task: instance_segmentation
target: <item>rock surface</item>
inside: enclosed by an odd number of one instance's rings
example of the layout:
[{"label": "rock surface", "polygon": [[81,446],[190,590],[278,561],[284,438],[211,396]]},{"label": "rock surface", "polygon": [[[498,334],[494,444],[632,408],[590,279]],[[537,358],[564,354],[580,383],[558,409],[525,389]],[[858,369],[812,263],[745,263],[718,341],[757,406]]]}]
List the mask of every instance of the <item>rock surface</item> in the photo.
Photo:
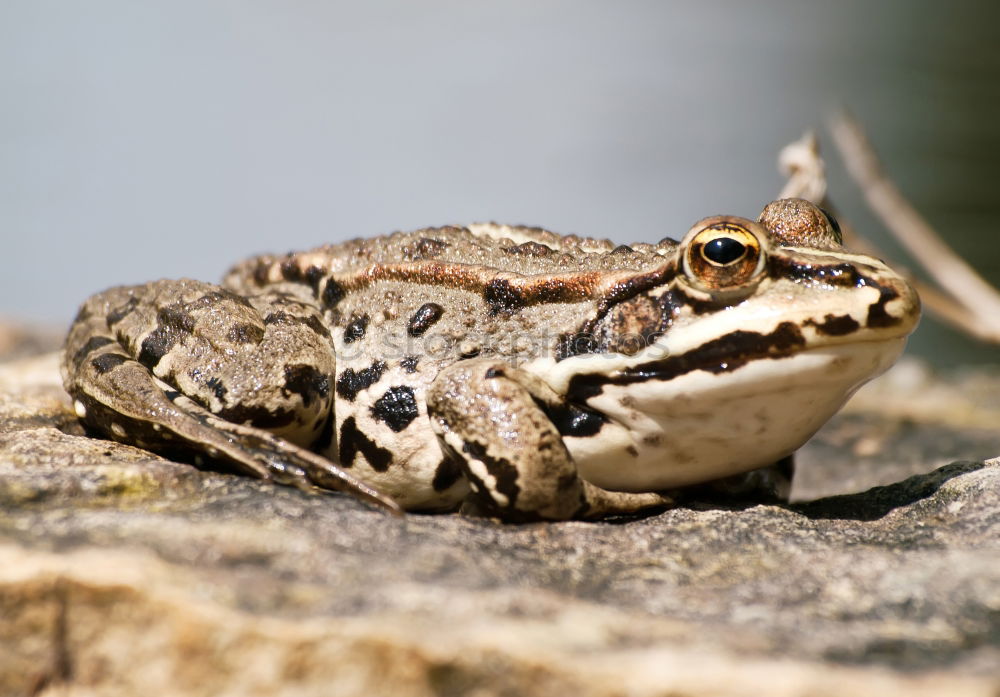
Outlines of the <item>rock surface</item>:
[{"label": "rock surface", "polygon": [[[636,695],[997,695],[1000,684],[1000,461],[986,460],[1000,452],[998,377],[979,374],[944,384],[910,366],[860,397],[853,411],[838,417],[801,453],[796,505],[737,507],[691,505],[637,520],[507,526],[456,515],[389,517],[339,495],[313,495],[167,461],[137,449],[84,437],[59,386],[56,358],[49,355],[0,364],[0,695]],[[933,396],[935,408],[919,409],[909,393]],[[969,408],[967,392],[981,390],[979,407]]]}]

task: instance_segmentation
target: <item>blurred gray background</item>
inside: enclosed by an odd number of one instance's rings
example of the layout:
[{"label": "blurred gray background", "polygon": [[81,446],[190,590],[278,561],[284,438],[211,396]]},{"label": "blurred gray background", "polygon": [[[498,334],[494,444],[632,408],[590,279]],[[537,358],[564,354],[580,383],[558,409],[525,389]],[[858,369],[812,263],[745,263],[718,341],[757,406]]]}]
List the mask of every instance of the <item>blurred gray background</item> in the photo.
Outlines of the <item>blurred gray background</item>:
[{"label": "blurred gray background", "polygon": [[[725,212],[754,217],[782,184],[774,163],[778,149],[845,103],[863,120],[896,181],[946,237],[992,281],[1000,282],[1000,200],[996,160],[1000,150],[1000,2],[955,0],[606,2],[588,0],[367,2],[176,0],[149,3],[132,0],[0,0],[0,255],[0,316],[65,325],[87,294],[111,285],[184,275],[214,281],[235,261],[256,252],[298,249],[347,238],[436,224],[493,219],[630,242],[680,236],[698,217]],[[941,364],[1000,359],[1000,351],[973,343],[926,320],[910,349]],[[893,253],[898,250],[869,216],[828,143],[832,196],[847,217]]]}]

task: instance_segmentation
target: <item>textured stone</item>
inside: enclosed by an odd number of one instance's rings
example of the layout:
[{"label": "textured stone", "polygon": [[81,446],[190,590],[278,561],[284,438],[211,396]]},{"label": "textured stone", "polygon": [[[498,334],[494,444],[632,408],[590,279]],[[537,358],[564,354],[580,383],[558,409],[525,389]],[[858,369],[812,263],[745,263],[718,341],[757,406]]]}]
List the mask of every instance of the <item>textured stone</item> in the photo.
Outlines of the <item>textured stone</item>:
[{"label": "textured stone", "polygon": [[[0,694],[101,695],[680,695],[994,695],[1000,687],[1000,463],[982,459],[1000,452],[1000,435],[975,420],[886,412],[891,396],[909,388],[890,384],[874,404],[839,417],[802,452],[796,505],[732,507],[697,503],[640,519],[513,526],[453,515],[391,517],[340,495],[313,495],[166,460],[130,447],[84,437],[59,386],[55,357],[51,355],[0,365]],[[979,459],[938,466],[973,454]]]}]

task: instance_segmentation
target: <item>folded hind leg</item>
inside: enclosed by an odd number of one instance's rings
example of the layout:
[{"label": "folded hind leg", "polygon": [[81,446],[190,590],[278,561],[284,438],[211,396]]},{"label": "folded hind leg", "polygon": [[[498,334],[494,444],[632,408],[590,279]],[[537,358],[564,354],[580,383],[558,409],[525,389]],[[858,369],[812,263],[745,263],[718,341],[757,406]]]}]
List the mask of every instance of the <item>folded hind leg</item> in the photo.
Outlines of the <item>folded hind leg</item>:
[{"label": "folded hind leg", "polygon": [[305,449],[328,435],[332,405],[329,377],[334,369],[333,351],[317,310],[298,300],[277,294],[243,298],[214,285],[191,281],[162,281],[142,286],[112,289],[88,299],[70,330],[64,351],[63,378],[79,415],[87,426],[113,439],[161,451],[183,451],[229,462],[245,473],[304,488],[315,486],[348,491],[359,497],[395,509],[394,503],[325,459]]}]

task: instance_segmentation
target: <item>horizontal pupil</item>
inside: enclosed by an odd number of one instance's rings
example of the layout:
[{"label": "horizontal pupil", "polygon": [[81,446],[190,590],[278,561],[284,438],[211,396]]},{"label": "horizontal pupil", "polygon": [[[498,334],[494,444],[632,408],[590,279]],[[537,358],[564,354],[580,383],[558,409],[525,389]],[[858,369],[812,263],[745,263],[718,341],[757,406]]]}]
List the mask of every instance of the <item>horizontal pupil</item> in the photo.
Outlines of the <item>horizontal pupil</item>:
[{"label": "horizontal pupil", "polygon": [[725,265],[733,262],[739,259],[744,255],[746,248],[743,244],[731,238],[724,237],[720,237],[710,241],[704,245],[703,252],[704,256],[709,260],[715,263]]}]

